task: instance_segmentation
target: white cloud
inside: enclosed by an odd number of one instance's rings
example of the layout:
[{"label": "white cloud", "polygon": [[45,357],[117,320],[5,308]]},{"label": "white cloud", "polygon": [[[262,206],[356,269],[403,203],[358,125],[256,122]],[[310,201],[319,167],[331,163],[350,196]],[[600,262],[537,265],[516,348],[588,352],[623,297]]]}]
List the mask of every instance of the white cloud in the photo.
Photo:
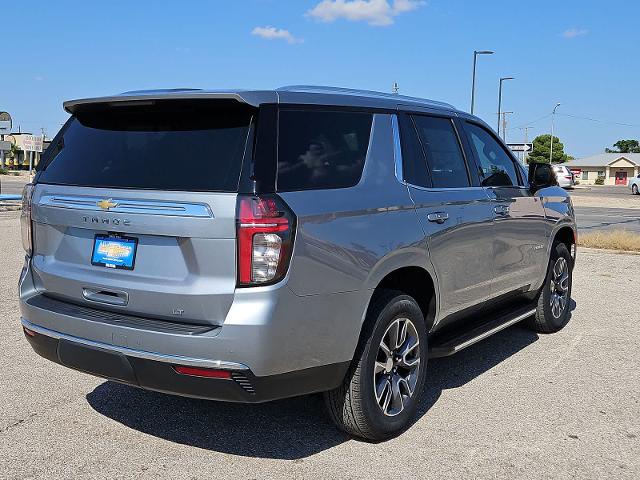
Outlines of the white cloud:
[{"label": "white cloud", "polygon": [[399,15],[416,9],[425,4],[426,2],[422,0],[323,0],[312,9],[307,12],[307,16],[310,16],[324,22],[332,22],[338,19],[346,19],[352,21],[364,21],[373,26],[386,26],[394,23],[394,17]]},{"label": "white cloud", "polygon": [[586,29],[580,28],[572,28],[565,30],[562,34],[563,38],[572,39],[581,36],[587,35],[590,32]]},{"label": "white cloud", "polygon": [[257,27],[252,30],[252,34],[268,40],[281,39],[285,40],[291,44],[298,43],[302,43],[303,39],[295,37],[286,29],[281,29],[271,26],[267,26],[265,27]]}]

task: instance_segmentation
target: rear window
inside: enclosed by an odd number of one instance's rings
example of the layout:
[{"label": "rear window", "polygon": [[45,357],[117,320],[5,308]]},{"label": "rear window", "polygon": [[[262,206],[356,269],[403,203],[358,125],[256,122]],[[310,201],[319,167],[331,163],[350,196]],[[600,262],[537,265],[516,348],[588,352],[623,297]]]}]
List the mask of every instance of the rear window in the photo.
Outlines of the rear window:
[{"label": "rear window", "polygon": [[279,117],[279,129],[277,187],[279,191],[344,188],[356,185],[361,178],[367,152],[372,122],[372,114],[356,112],[344,112],[281,110]]},{"label": "rear window", "polygon": [[56,142],[49,147],[39,181],[45,183],[82,186],[168,190],[233,192],[237,190],[245,147],[252,116],[251,110],[225,109],[207,102],[192,102],[180,105],[154,105],[102,108],[77,114]]}]

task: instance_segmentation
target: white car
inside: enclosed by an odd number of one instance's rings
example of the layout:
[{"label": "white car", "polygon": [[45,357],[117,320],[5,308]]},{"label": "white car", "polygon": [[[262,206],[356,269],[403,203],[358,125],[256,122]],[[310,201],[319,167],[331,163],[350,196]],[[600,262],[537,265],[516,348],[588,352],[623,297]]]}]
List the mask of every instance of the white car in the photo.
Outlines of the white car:
[{"label": "white car", "polygon": [[629,180],[628,184],[630,189],[631,189],[632,194],[636,195],[640,194],[640,174],[635,177],[631,177]]},{"label": "white car", "polygon": [[573,174],[567,166],[563,165],[553,165],[553,168],[556,174],[558,185],[563,188],[568,189],[572,189],[575,184],[575,180]]}]

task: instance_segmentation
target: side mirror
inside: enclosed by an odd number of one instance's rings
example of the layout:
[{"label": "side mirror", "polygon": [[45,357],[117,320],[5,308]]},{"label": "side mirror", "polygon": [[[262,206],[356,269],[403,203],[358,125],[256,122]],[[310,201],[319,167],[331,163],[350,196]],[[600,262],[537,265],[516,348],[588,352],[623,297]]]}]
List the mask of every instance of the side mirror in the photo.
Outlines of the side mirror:
[{"label": "side mirror", "polygon": [[529,180],[529,185],[532,191],[536,191],[548,187],[558,185],[557,178],[552,166],[546,163],[536,163],[534,162],[529,164],[529,172],[528,176]]}]

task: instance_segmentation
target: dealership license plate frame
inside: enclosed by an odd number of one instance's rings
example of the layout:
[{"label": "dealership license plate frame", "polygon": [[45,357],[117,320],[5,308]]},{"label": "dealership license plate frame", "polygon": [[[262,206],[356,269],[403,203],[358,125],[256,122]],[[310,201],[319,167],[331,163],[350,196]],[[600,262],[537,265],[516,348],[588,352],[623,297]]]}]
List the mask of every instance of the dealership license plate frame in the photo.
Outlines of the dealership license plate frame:
[{"label": "dealership license plate frame", "polygon": [[[109,233],[107,234],[96,234],[94,237],[91,258],[91,264],[95,266],[113,269],[126,270],[134,270],[137,253],[138,243],[138,238],[125,236],[115,233]],[[132,251],[122,263],[118,265],[117,260],[110,262],[106,260],[110,258],[106,255],[97,255],[97,248],[100,242],[112,242],[121,246],[124,245],[129,246],[133,243],[133,247]]]}]

